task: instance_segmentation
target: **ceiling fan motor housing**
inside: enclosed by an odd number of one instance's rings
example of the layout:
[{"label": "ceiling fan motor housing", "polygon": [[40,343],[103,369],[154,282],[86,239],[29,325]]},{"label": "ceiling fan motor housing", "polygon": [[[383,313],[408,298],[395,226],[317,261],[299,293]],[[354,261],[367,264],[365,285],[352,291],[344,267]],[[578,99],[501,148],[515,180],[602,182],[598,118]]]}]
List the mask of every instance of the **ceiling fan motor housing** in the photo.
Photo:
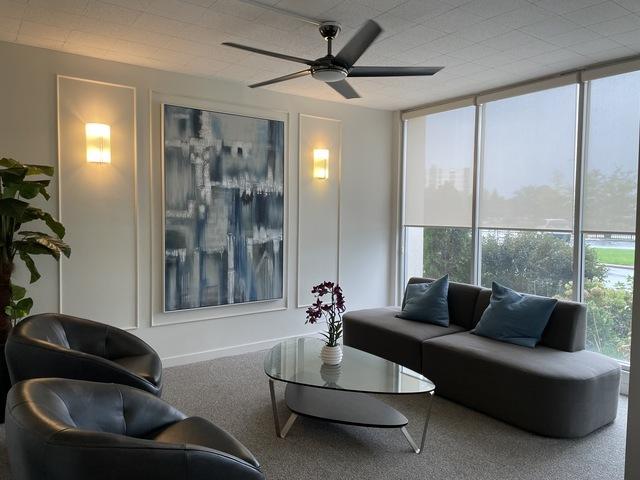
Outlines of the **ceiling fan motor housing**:
[{"label": "ceiling fan motor housing", "polygon": [[340,32],[341,31],[341,27],[340,23],[331,21],[325,21],[320,23],[319,30],[321,34],[325,40],[335,39]]}]

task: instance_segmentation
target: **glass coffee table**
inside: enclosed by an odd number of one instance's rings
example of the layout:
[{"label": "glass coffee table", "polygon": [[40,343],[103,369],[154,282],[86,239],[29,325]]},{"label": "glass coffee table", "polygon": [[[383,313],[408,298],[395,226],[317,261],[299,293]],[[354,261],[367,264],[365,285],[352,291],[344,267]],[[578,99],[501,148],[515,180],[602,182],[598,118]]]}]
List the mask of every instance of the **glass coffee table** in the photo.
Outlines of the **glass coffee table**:
[{"label": "glass coffee table", "polygon": [[[401,430],[415,453],[420,453],[424,447],[435,386],[430,380],[418,373],[388,360],[348,346],[343,346],[343,358],[341,364],[334,366],[323,364],[320,358],[320,351],[324,343],[317,338],[301,337],[282,342],[272,348],[265,358],[264,365],[265,372],[268,377],[276,435],[284,439],[299,415],[325,421],[343,424],[379,428],[397,428]],[[422,394],[426,396],[426,416],[419,447],[406,428],[409,422],[404,415],[370,394],[389,394],[393,395]],[[285,401],[291,413],[285,424],[281,427],[275,396],[274,381],[286,382]]]}]

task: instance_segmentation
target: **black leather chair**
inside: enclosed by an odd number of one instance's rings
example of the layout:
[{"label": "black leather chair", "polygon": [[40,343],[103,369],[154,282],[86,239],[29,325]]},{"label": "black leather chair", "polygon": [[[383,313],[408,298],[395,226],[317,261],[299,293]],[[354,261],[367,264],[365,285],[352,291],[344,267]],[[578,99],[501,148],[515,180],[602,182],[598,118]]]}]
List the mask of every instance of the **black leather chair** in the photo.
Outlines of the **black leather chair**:
[{"label": "black leather chair", "polygon": [[10,467],[14,480],[174,480],[264,480],[258,463],[249,450],[228,433],[200,417],[187,417],[164,401],[146,392],[122,385],[53,378],[41,378],[18,383],[10,389],[6,410],[6,433]]},{"label": "black leather chair", "polygon": [[5,353],[12,383],[34,378],[55,377],[123,384],[138,388],[160,397],[162,386],[162,366],[159,356],[150,346],[136,336],[117,328],[97,322],[61,314],[49,313],[31,316],[20,322],[11,332],[6,342]]}]

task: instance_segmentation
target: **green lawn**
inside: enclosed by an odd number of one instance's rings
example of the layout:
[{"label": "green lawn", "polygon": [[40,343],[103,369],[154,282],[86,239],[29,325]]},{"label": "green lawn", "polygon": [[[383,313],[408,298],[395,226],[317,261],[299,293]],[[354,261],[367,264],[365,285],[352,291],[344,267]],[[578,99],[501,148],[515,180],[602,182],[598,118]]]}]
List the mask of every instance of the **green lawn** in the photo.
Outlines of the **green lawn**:
[{"label": "green lawn", "polygon": [[597,257],[599,261],[606,264],[615,265],[633,266],[634,262],[634,249],[623,249],[615,248],[597,247],[593,247],[596,252]]}]

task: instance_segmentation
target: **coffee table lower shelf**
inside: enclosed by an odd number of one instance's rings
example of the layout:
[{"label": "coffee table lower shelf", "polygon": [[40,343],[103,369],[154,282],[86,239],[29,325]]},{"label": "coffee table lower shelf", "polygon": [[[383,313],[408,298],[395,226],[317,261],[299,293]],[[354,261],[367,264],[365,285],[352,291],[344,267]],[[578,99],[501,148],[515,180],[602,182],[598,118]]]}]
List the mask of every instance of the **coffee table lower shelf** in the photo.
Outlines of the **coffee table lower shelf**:
[{"label": "coffee table lower shelf", "polygon": [[357,426],[377,428],[397,428],[401,430],[415,453],[419,453],[423,450],[429,421],[433,392],[427,392],[427,413],[420,446],[416,444],[406,427],[409,422],[405,416],[392,407],[371,395],[352,391],[306,386],[290,383],[286,383],[285,394],[285,402],[291,413],[281,429],[276,403],[273,379],[269,379],[269,383],[276,433],[278,437],[285,438],[298,416],[302,416],[328,422]]}]

